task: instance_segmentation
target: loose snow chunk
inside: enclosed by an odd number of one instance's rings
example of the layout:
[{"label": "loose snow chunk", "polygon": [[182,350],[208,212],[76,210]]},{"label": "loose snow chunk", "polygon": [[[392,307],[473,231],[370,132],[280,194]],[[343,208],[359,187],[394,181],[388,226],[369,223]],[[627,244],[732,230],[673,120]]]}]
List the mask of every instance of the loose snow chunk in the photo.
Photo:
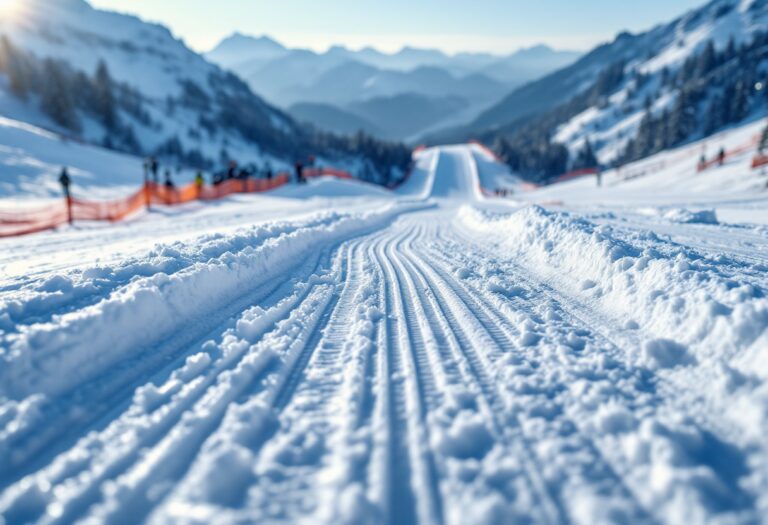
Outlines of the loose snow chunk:
[{"label": "loose snow chunk", "polygon": [[716,214],[715,210],[708,210],[692,211],[685,209],[672,209],[664,214],[664,218],[672,222],[688,224],[706,224],[715,225],[719,223]]},{"label": "loose snow chunk", "polygon": [[178,373],[178,377],[183,381],[189,381],[203,372],[211,363],[211,358],[209,354],[205,352],[201,352],[187,358],[184,366]]},{"label": "loose snow chunk", "polygon": [[673,341],[666,339],[655,339],[645,343],[643,349],[644,356],[648,365],[652,368],[671,368],[683,365],[693,364],[694,360],[690,355],[686,347]]},{"label": "loose snow chunk", "polygon": [[346,487],[339,497],[338,506],[338,523],[345,525],[373,525],[381,522],[382,517],[375,506],[373,506],[366,496],[362,486],[357,482]]},{"label": "loose snow chunk", "polygon": [[458,268],[455,273],[456,277],[463,280],[468,278],[471,274],[471,273],[468,269],[464,268]]},{"label": "loose snow chunk", "polygon": [[631,412],[624,406],[614,403],[609,403],[600,407],[597,412],[596,417],[597,428],[603,433],[608,434],[618,434],[631,431],[635,426],[635,419]]},{"label": "loose snow chunk", "polygon": [[494,440],[479,414],[475,412],[464,410],[457,415],[448,429],[439,435],[439,448],[447,455],[461,459],[481,459],[493,448]]}]

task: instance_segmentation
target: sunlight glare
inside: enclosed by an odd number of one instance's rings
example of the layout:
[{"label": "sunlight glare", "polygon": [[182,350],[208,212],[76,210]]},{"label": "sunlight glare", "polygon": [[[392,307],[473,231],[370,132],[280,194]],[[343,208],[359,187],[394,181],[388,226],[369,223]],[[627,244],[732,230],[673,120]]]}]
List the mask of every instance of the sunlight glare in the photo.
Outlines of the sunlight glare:
[{"label": "sunlight glare", "polygon": [[14,17],[20,13],[23,0],[0,0],[0,17],[3,20],[7,20]]}]

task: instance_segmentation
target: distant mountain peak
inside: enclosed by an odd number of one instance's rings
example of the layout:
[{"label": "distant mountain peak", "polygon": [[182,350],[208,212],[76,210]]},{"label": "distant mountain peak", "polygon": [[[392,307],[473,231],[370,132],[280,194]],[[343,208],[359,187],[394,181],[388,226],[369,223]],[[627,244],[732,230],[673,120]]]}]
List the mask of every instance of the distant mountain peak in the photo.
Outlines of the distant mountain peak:
[{"label": "distant mountain peak", "polygon": [[276,49],[286,49],[283,45],[273,38],[267,35],[257,36],[248,35],[237,31],[221,41],[217,46],[217,48],[224,46],[231,46],[235,45],[239,46],[250,45],[264,47],[268,47]]}]

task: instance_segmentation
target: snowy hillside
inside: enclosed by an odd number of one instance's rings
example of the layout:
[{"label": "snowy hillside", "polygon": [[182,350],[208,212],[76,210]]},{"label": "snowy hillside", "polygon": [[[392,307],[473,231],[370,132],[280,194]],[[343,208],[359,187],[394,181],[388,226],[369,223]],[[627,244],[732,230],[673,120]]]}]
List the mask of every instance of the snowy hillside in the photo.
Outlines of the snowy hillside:
[{"label": "snowy hillside", "polygon": [[[534,82],[508,98],[478,138],[485,141],[409,149],[360,134],[344,137],[315,132],[255,95],[243,81],[189,50],[166,29],[132,17],[95,10],[83,0],[0,0],[0,244],[0,525],[136,524],[159,525],[768,525],[768,164],[755,163],[767,122],[768,0],[718,0],[646,35],[623,35],[540,83]],[[347,126],[385,127],[406,134],[462,104],[430,86],[453,87],[458,74],[419,61],[441,60],[442,53],[411,48],[393,56],[366,49],[351,63],[341,47],[322,55],[286,50],[275,41],[237,36],[215,51],[219,61],[236,61],[258,48],[241,67],[275,68],[279,83],[306,67],[325,68],[325,58],[344,60],[329,69],[350,80],[342,86],[325,76],[322,95],[351,97],[365,79],[422,79],[430,95],[397,94],[351,101],[343,107],[305,103],[300,110]],[[282,175],[182,187],[150,184],[141,192],[143,154],[161,155],[165,168],[185,164],[175,183],[189,183],[198,166],[217,168],[232,158],[283,167],[310,154],[364,177],[314,169],[306,181]],[[450,56],[456,67],[491,67],[485,55]],[[74,197],[64,200],[56,175],[68,165]],[[407,120],[391,112],[390,98],[409,110]],[[578,167],[552,184],[535,184]],[[498,63],[499,77],[518,66]],[[547,57],[547,50],[532,49],[527,57]]]},{"label": "snowy hillside", "polygon": [[136,190],[142,183],[143,171],[141,158],[70,140],[65,140],[61,136],[22,122],[0,117],[0,197],[4,209],[14,206],[22,207],[30,204],[24,201],[32,199],[61,198],[61,186],[57,180],[62,166],[68,166],[74,189],[78,194],[84,194],[94,197],[123,196]]},{"label": "snowy hillside", "polygon": [[[708,113],[722,111],[722,106],[734,103],[737,97],[752,98],[753,93],[763,99],[742,110],[735,118],[736,123],[753,113],[761,116],[766,114],[765,95],[759,92],[767,79],[768,56],[761,42],[753,54],[745,50],[743,61],[738,74],[742,92],[731,91],[717,70],[718,52],[724,54],[720,60],[721,68],[726,69],[729,61],[736,59],[739,47],[751,43],[755,34],[768,32],[768,4],[760,0],[719,0],[711,3],[701,10],[692,12],[665,28],[666,37],[660,49],[653,52],[653,56],[625,59],[626,78],[607,96],[608,103],[591,106],[561,125],[554,137],[554,141],[566,144],[573,154],[584,147],[585,140],[590,139],[601,163],[608,163],[619,158],[631,139],[636,137],[647,111],[652,117],[667,114],[667,119],[675,119],[674,111],[691,112],[692,119],[699,119],[680,132],[683,138],[697,138],[720,127],[715,122],[708,131],[706,119],[711,117]],[[687,70],[678,82],[671,83],[665,79],[682,70],[687,61],[711,70],[701,72],[702,82],[709,84],[695,93],[680,88],[694,75]],[[728,46],[733,48],[729,55]]]},{"label": "snowy hillside", "polygon": [[495,145],[496,151],[524,176],[534,180],[549,180],[570,170],[590,166],[629,162],[765,115],[768,56],[765,51],[768,40],[768,4],[761,0],[714,0],[672,22],[637,35],[622,33],[611,43],[600,46],[570,66],[515,91],[468,126],[432,136],[429,142],[473,138]]},{"label": "snowy hillside", "polygon": [[[83,0],[13,0],[13,6],[0,21],[0,34],[5,38],[0,56],[0,110],[5,116],[135,154],[154,154],[176,163],[211,168],[223,166],[230,159],[287,166],[313,153],[329,162],[351,167],[365,162],[368,154],[349,141],[323,138],[297,124],[292,118],[255,96],[244,83],[190,50],[164,27],[147,23],[135,17],[94,9]],[[405,165],[389,164],[380,158],[370,157],[381,178],[387,179],[390,168],[404,169]]]},{"label": "snowy hillside", "polygon": [[[0,513],[7,523],[119,522],[380,524],[625,523],[688,525],[762,522],[768,508],[767,386],[768,304],[768,243],[765,193],[754,196],[750,210],[739,195],[751,191],[741,157],[709,174],[699,187],[682,177],[664,202],[677,213],[640,214],[652,192],[608,174],[605,189],[580,181],[526,193],[527,204],[508,199],[485,199],[479,188],[516,180],[480,146],[450,146],[421,151],[408,182],[393,193],[352,182],[319,181],[266,195],[237,197],[211,205],[197,203],[140,214],[124,224],[87,224],[0,242]],[[712,221],[689,204],[696,198],[716,199],[708,205],[749,211],[739,222]],[[755,131],[751,127],[720,138],[730,147]],[[566,206],[543,205],[558,196]]]}]

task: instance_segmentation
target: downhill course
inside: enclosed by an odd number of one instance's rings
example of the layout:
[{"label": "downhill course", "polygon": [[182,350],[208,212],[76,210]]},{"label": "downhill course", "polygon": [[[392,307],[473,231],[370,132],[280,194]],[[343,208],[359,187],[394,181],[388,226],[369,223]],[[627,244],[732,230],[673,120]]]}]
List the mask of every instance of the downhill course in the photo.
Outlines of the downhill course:
[{"label": "downhill course", "polygon": [[[194,204],[143,214],[123,224],[81,226],[0,242],[0,512],[6,523],[301,523],[354,524],[765,523],[768,508],[768,228],[755,221],[725,224],[696,209],[613,206],[591,201],[555,209],[540,203],[567,196],[569,186],[532,193],[519,201],[485,200],[479,186],[500,171],[476,146],[451,146],[422,151],[412,177],[393,195],[355,182],[322,180],[262,196],[240,196],[209,206]],[[575,182],[574,193],[587,193],[585,182]]]}]

